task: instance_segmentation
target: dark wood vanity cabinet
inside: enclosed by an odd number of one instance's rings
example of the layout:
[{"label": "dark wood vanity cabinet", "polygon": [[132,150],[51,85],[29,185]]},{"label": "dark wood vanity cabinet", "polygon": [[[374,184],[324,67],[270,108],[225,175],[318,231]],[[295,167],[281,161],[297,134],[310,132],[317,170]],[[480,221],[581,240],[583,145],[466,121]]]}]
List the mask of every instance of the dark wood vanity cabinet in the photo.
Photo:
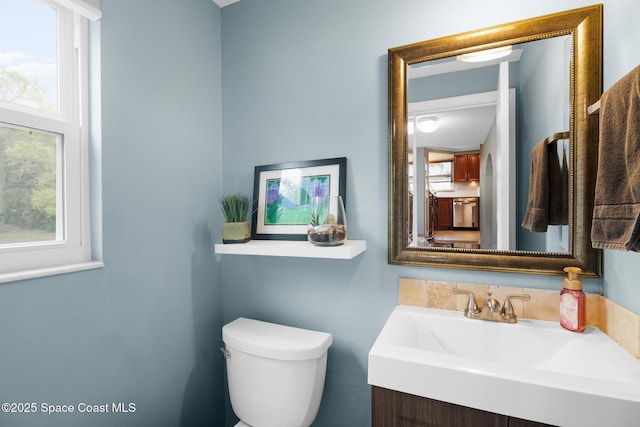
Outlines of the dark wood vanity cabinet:
[{"label": "dark wood vanity cabinet", "polygon": [[460,182],[479,181],[480,177],[480,157],[479,153],[472,153],[468,154],[454,155],[453,169],[454,167],[453,176],[454,182]]},{"label": "dark wood vanity cabinet", "polygon": [[453,223],[453,198],[439,198],[435,198],[435,230],[448,230],[452,229]]},{"label": "dark wood vanity cabinet", "polygon": [[373,386],[372,391],[372,427],[546,427],[551,427],[545,424],[529,421],[449,403]]},{"label": "dark wood vanity cabinet", "polygon": [[547,424],[540,423],[538,422],[520,419],[519,418],[509,417],[509,427],[554,427]]}]

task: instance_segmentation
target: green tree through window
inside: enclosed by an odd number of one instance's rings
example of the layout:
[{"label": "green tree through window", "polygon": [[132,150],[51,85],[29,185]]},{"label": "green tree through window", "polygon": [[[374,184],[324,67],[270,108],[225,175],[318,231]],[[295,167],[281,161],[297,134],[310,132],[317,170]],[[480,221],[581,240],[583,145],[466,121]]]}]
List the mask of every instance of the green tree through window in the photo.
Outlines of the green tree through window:
[{"label": "green tree through window", "polygon": [[55,239],[56,221],[56,154],[58,139],[56,135],[2,126],[0,130],[0,243],[28,242]]}]

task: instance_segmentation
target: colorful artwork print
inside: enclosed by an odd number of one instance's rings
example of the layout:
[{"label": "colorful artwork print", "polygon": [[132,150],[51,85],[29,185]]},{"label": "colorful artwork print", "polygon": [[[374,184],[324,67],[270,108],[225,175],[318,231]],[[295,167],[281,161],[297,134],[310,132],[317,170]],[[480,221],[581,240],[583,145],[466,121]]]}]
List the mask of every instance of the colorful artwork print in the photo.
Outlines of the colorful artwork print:
[{"label": "colorful artwork print", "polygon": [[303,225],[309,223],[309,204],[312,198],[317,197],[327,197],[330,191],[331,175],[321,175],[299,176],[294,179],[285,176],[267,180],[266,185],[267,190],[266,194],[264,224],[267,225]]},{"label": "colorful artwork print", "polygon": [[[308,228],[312,221],[311,210],[317,215],[328,209],[330,197],[340,196],[345,204],[346,188],[346,157],[334,158],[256,166],[254,176],[254,206],[251,223],[252,233],[252,240],[308,240]],[[319,207],[317,198],[321,198]]]}]

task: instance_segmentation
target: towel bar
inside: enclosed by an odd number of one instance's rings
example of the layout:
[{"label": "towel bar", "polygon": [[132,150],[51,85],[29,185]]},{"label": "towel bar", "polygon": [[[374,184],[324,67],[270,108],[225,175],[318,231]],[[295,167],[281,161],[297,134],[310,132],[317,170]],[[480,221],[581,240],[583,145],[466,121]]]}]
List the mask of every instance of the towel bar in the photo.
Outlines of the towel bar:
[{"label": "towel bar", "polygon": [[552,136],[546,138],[545,141],[548,145],[549,144],[553,143],[559,140],[569,139],[570,137],[570,132],[560,132],[556,133]]}]

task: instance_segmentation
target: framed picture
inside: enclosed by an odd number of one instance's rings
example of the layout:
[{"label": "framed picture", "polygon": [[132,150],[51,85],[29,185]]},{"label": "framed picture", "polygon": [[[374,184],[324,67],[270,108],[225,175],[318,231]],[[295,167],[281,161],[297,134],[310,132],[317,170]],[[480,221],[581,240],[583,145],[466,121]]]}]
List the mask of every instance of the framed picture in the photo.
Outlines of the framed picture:
[{"label": "framed picture", "polygon": [[307,240],[307,225],[310,219],[309,214],[309,205],[311,198],[319,196],[341,196],[346,207],[346,157],[285,163],[260,166],[255,166],[252,224],[252,239],[259,240]]}]

